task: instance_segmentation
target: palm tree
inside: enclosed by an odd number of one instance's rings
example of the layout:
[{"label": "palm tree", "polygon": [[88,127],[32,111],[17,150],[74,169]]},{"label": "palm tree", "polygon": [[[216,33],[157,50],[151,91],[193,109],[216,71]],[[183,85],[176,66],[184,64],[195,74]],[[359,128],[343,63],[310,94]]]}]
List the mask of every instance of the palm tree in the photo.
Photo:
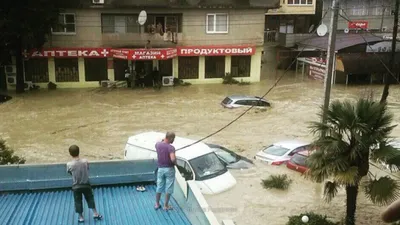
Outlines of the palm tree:
[{"label": "palm tree", "polygon": [[[376,178],[370,171],[370,160],[377,162],[384,162],[390,165],[400,167],[400,152],[387,144],[389,141],[391,132],[395,126],[392,123],[393,116],[388,111],[386,104],[382,104],[365,99],[361,99],[354,103],[347,101],[342,102],[338,101],[332,102],[327,113],[327,121],[325,124],[320,122],[312,122],[310,127],[313,134],[318,136],[314,141],[314,145],[318,147],[316,151],[310,156],[307,162],[310,170],[305,175],[312,180],[318,182],[329,181],[325,182],[324,191],[325,200],[329,202],[337,193],[339,187],[344,187],[346,191],[346,225],[355,225],[356,202],[360,185],[363,184],[366,195],[373,203],[380,204],[387,204],[398,198],[400,185],[388,176]],[[323,114],[318,114],[321,118]]]}]

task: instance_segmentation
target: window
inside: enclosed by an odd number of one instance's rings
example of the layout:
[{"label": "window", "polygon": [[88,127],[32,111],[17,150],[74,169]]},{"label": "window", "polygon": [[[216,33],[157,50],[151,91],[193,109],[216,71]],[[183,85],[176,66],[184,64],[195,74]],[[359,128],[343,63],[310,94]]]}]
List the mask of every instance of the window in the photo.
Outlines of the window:
[{"label": "window", "polygon": [[180,159],[177,159],[177,167],[182,176],[186,179],[184,180],[193,180],[193,172],[188,163]]},{"label": "window", "polygon": [[137,22],[136,23],[138,15],[120,15],[102,14],[101,17],[102,29],[102,33],[139,33],[140,31],[140,27],[138,23]]},{"label": "window", "polygon": [[76,14],[68,13],[63,13],[59,15],[58,19],[58,23],[52,30],[53,33],[60,33],[69,34],[67,33],[73,34],[76,32],[75,15]]},{"label": "window", "polygon": [[219,13],[215,14],[207,14],[206,21],[206,32],[209,33],[228,33],[228,14],[222,13]]},{"label": "window", "polygon": [[252,104],[252,102],[248,100],[238,100],[240,101],[236,101],[235,104],[240,105],[244,105],[251,106]]},{"label": "window", "polygon": [[78,58],[66,59],[68,58],[55,58],[54,63],[55,61],[55,68],[56,82],[79,82]]},{"label": "window", "polygon": [[182,15],[180,14],[148,14],[146,22],[144,26],[145,26],[145,32],[148,33],[158,33],[162,34],[168,32],[182,33]]},{"label": "window", "polygon": [[86,58],[84,59],[85,69],[85,80],[88,81],[97,81],[106,80],[108,79],[107,68],[107,58],[102,58],[98,59],[94,58]]},{"label": "window", "polygon": [[263,101],[258,101],[258,106],[265,107],[270,107],[270,103]]},{"label": "window", "polygon": [[48,65],[48,59],[30,59],[26,61],[25,62],[25,77],[27,81],[31,81],[34,83],[45,83],[49,82]]},{"label": "window", "polygon": [[227,171],[227,169],[220,160],[214,152],[212,152],[205,155],[198,157],[189,161],[196,175],[196,179],[194,180],[204,180],[219,176]]},{"label": "window", "polygon": [[288,3],[286,4],[291,5],[311,5],[313,4],[313,0],[288,0]]},{"label": "window", "polygon": [[360,6],[354,6],[351,10],[351,11],[350,15],[355,16],[364,16],[368,15],[368,10],[367,6],[363,5],[358,5]]},{"label": "window", "polygon": [[232,77],[250,77],[251,58],[251,56],[232,56],[231,59],[231,73]]},{"label": "window", "polygon": [[225,56],[207,56],[209,57],[205,57],[205,78],[223,78],[225,74]]},{"label": "window", "polygon": [[173,71],[173,64],[172,59],[167,59],[169,60],[160,60],[159,63],[159,69],[161,76],[173,76],[172,69]]},{"label": "window", "polygon": [[179,57],[178,60],[179,69],[178,74],[178,78],[181,79],[198,79],[199,71],[199,57],[193,56],[195,57]]}]

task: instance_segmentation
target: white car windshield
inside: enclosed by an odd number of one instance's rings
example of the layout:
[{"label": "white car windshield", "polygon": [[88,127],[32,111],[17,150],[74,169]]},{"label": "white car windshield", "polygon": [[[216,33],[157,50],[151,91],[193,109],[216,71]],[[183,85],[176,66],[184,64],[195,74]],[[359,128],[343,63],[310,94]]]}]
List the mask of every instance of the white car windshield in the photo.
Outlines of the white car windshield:
[{"label": "white car windshield", "polygon": [[289,151],[290,151],[290,149],[279,146],[273,145],[270,146],[263,150],[264,153],[271,155],[278,156],[282,156]]},{"label": "white car windshield", "polygon": [[190,159],[190,163],[196,175],[196,180],[200,180],[209,178],[217,176],[223,173],[227,170],[225,166],[222,163],[214,152],[207,154],[191,160]]},{"label": "white car windshield", "polygon": [[226,162],[229,164],[234,163],[238,161],[235,155],[223,150],[219,148],[213,148],[213,149],[217,155],[221,158]]}]

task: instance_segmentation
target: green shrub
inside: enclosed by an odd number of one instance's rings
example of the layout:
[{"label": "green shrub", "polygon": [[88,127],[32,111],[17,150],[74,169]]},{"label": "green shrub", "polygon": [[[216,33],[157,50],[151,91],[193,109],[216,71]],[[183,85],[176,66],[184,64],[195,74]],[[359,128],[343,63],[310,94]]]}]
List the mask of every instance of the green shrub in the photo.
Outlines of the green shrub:
[{"label": "green shrub", "polygon": [[221,83],[226,84],[239,84],[240,82],[233,78],[230,73],[226,73],[224,77],[223,78],[223,82]]},{"label": "green shrub", "polygon": [[271,189],[273,188],[283,190],[287,190],[292,182],[292,180],[288,178],[286,174],[282,174],[284,175],[272,175],[268,178],[264,180],[262,180],[262,184],[265,189]]},{"label": "green shrub", "polygon": [[25,163],[25,159],[17,156],[13,153],[15,152],[7,146],[4,140],[0,139],[0,165],[15,164],[23,164]]},{"label": "green shrub", "polygon": [[[310,212],[308,213],[303,213],[299,215],[289,217],[289,221],[285,224],[288,225],[339,225],[339,223],[335,223],[331,221],[328,220],[326,216],[321,215]],[[302,221],[302,217],[306,215],[307,217],[308,216],[309,220],[306,224]]]},{"label": "green shrub", "polygon": [[174,78],[174,86],[188,86],[192,84],[188,82],[185,82],[182,80],[178,78]]}]

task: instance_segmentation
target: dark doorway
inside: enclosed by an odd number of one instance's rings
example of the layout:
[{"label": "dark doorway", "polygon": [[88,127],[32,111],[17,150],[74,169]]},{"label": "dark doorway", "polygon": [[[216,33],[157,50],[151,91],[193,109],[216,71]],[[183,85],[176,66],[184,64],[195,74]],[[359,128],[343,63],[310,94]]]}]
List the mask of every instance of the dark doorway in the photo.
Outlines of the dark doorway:
[{"label": "dark doorway", "polygon": [[85,61],[85,80],[88,81],[96,81],[107,80],[108,77],[107,72],[107,58],[102,58],[98,59],[94,58],[86,58]]},{"label": "dark doorway", "polygon": [[[156,30],[157,29],[159,28],[156,26],[160,24],[162,28],[162,32],[165,32],[165,16],[159,16],[161,17],[156,16],[155,19]],[[159,32],[158,29],[157,31]]]},{"label": "dark doorway", "polygon": [[114,60],[114,77],[115,81],[124,81],[125,79],[125,70],[128,66],[128,62],[127,60],[115,59]]},{"label": "dark doorway", "polygon": [[0,91],[6,91],[7,89],[6,76],[4,67],[1,66],[0,69]]},{"label": "dark doorway", "polygon": [[139,73],[144,69],[146,75],[151,73],[153,70],[153,63],[150,59],[150,61],[148,60],[144,60],[146,61],[136,61],[135,64],[135,70],[138,74]]},{"label": "dark doorway", "polygon": [[172,73],[172,69],[173,65],[172,63],[172,59],[167,59],[169,60],[160,60],[159,63],[159,70],[161,75],[164,76],[173,76]]}]

